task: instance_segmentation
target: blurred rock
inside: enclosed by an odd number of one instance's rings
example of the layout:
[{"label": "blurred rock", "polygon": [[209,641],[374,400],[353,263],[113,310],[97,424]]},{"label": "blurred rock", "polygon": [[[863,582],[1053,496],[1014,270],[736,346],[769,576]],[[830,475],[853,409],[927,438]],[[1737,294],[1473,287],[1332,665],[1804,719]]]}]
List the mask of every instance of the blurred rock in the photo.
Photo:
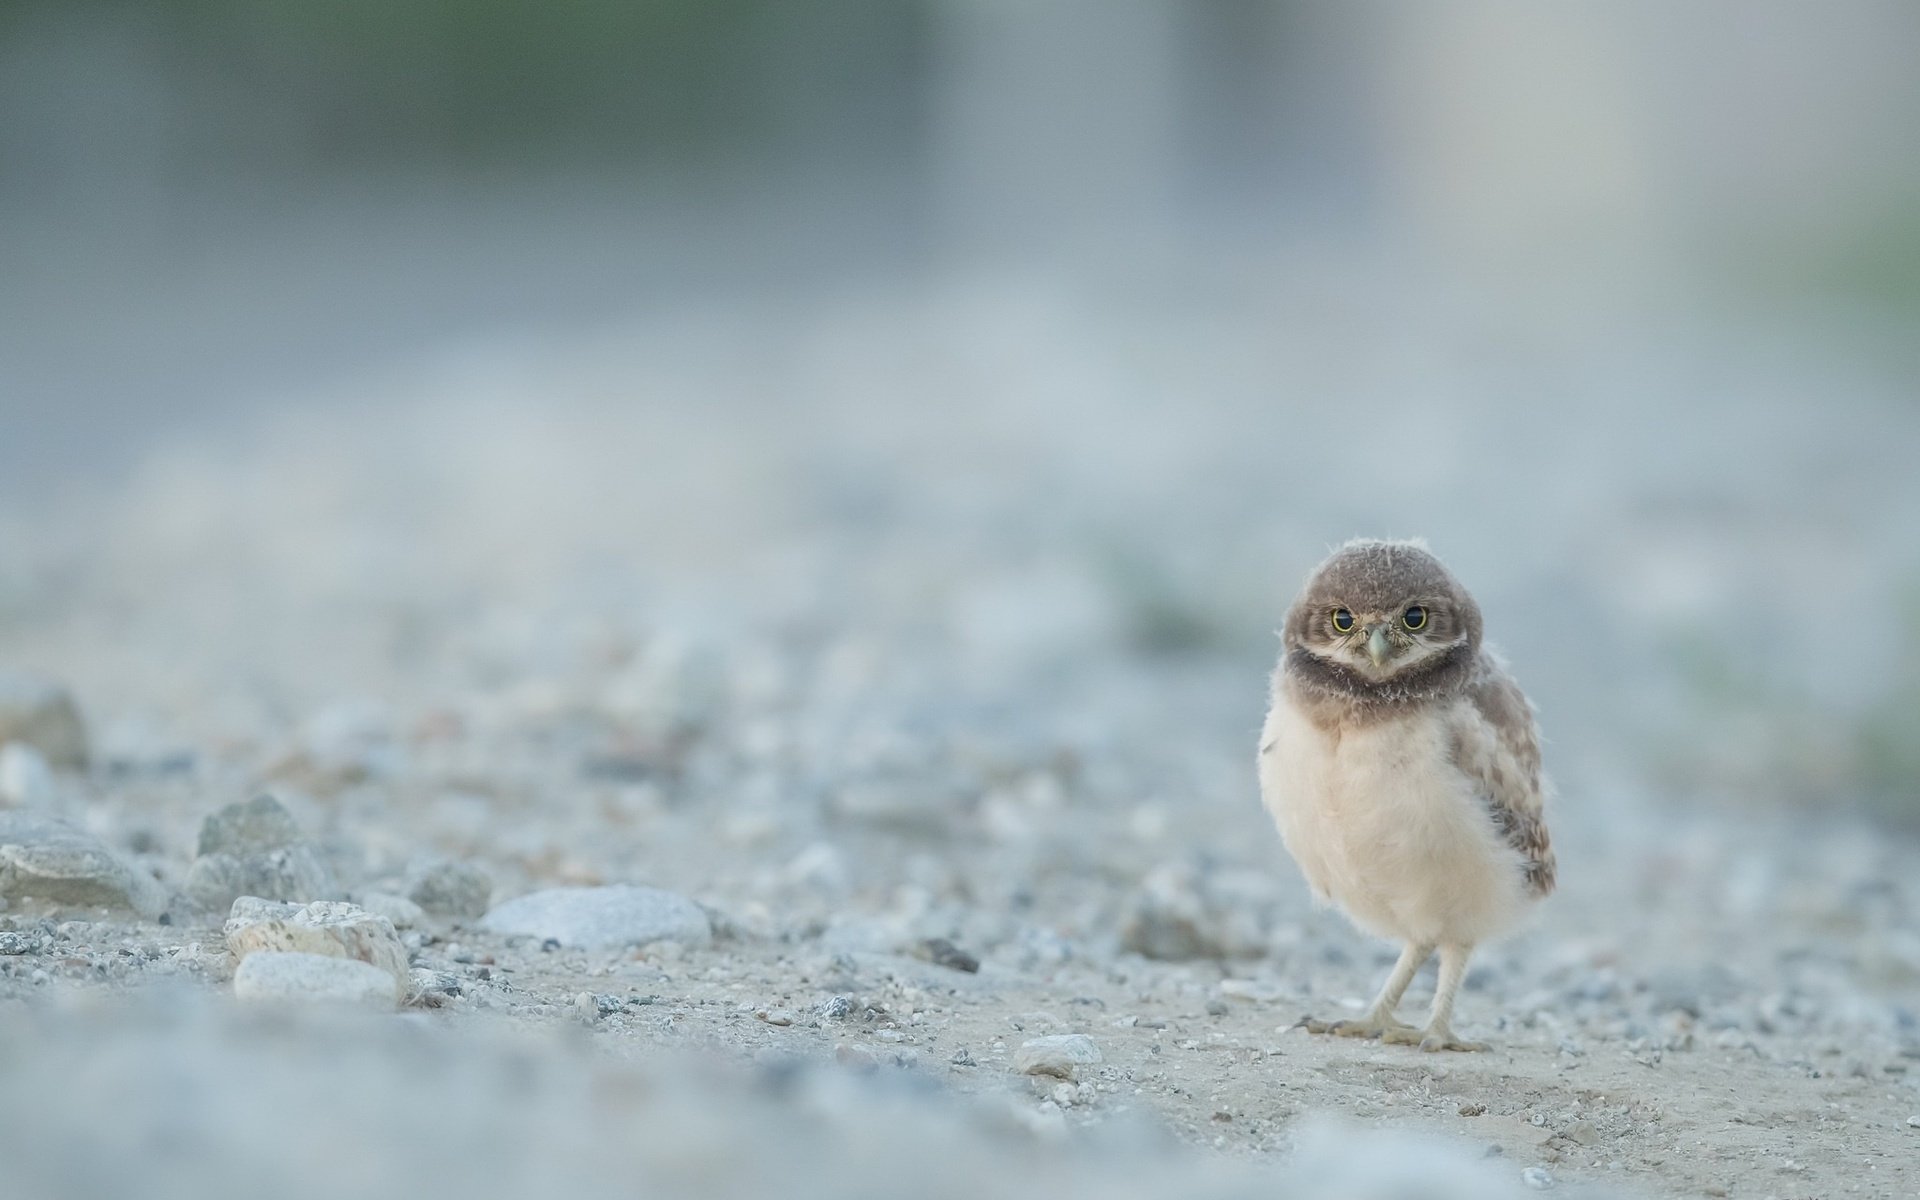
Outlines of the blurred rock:
[{"label": "blurred rock", "polygon": [[1257,914],[1251,906],[1236,898],[1211,896],[1199,872],[1183,867],[1163,867],[1150,874],[1134,899],[1121,928],[1121,949],[1153,959],[1169,961],[1250,956],[1263,952],[1266,943]]},{"label": "blurred rock", "polygon": [[324,901],[298,906],[252,897],[237,898],[223,930],[227,946],[238,962],[258,952],[296,952],[356,960],[377,968],[386,974],[389,990],[395,1003],[406,996],[412,984],[408,953],[390,921],[346,902]]},{"label": "blurred rock", "polygon": [[355,959],[297,951],[269,951],[249,954],[237,967],[233,981],[234,995],[244,1001],[290,1002],[345,1005],[390,1010],[398,1003],[391,976],[386,971]]},{"label": "blurred rock", "polygon": [[428,914],[464,920],[477,920],[486,914],[491,898],[493,886],[491,875],[484,867],[468,862],[436,860],[417,863],[409,873],[406,889],[408,897]]},{"label": "blurred rock", "polygon": [[1025,1041],[1015,1055],[1014,1068],[1022,1074],[1043,1075],[1072,1080],[1078,1068],[1100,1064],[1102,1056],[1094,1041],[1082,1033],[1043,1036]]},{"label": "blurred rock", "polygon": [[924,940],[916,947],[920,956],[935,964],[965,973],[977,973],[981,967],[978,958],[959,948],[948,938],[937,937]]},{"label": "blurred rock", "polygon": [[423,921],[426,915],[420,905],[405,897],[383,892],[366,892],[358,895],[356,899],[359,906],[374,915],[386,918],[399,930],[417,928]]},{"label": "blurred rock", "polygon": [[199,832],[197,853],[202,856],[219,853],[238,855],[256,854],[289,847],[303,842],[303,835],[291,813],[274,796],[262,794],[246,801],[230,804],[205,817]]},{"label": "blurred rock", "polygon": [[267,794],[226,806],[204,819],[199,836],[199,855],[191,866],[183,889],[194,903],[208,909],[226,908],[243,895],[292,902],[338,899],[343,893],[335,875],[315,847],[305,841],[296,821],[280,802]]},{"label": "blurred rock", "polygon": [[436,1008],[445,1006],[464,993],[464,986],[459,977],[449,973],[425,968],[414,968],[410,973],[410,981],[408,993],[409,1003],[428,1008]]},{"label": "blurred rock", "polygon": [[38,750],[52,766],[84,771],[90,757],[87,734],[77,706],[65,690],[47,681],[17,672],[0,672],[0,743],[23,743]]},{"label": "blurred rock", "polygon": [[343,892],[332,872],[313,847],[303,845],[242,858],[226,854],[215,854],[196,859],[189,871],[184,890],[195,903],[207,909],[219,909],[246,895],[284,901],[301,902],[339,897]]},{"label": "blurred rock", "polygon": [[57,789],[49,764],[39,750],[26,742],[10,742],[0,746],[0,805],[44,809],[52,807],[57,797]]},{"label": "blurred rock", "polygon": [[157,917],[166,909],[167,890],[150,876],[122,859],[97,838],[52,818],[21,812],[0,812],[0,897],[30,897],[59,904],[130,909],[143,917]]},{"label": "blurred rock", "polygon": [[706,946],[713,938],[709,920],[699,905],[684,896],[647,886],[611,885],[599,887],[550,889],[518,897],[493,908],[482,920],[482,927],[495,933],[528,935],[576,948],[604,948],[644,944],[656,941],[674,941],[689,946]]}]

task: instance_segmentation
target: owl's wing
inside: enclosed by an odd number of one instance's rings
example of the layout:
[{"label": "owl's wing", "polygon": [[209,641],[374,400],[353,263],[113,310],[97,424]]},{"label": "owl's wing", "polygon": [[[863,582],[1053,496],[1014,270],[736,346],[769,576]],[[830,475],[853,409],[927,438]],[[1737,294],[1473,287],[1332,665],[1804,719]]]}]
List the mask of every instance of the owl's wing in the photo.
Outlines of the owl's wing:
[{"label": "owl's wing", "polygon": [[1544,897],[1554,889],[1556,863],[1544,817],[1544,789],[1539,742],[1531,704],[1512,677],[1491,658],[1466,693],[1470,703],[1454,723],[1452,748],[1455,764],[1476,783],[1501,835],[1524,858],[1527,889],[1535,895]]}]

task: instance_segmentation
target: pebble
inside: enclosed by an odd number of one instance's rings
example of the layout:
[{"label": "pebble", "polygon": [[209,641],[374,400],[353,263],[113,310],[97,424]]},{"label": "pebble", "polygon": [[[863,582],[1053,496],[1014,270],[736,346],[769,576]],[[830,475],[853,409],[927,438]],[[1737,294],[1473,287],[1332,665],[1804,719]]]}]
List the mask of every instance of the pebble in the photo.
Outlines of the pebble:
[{"label": "pebble", "polygon": [[979,958],[962,950],[946,937],[928,938],[920,944],[920,950],[927,959],[937,965],[965,973],[977,973],[980,968]]},{"label": "pebble", "polygon": [[464,988],[459,977],[449,973],[426,968],[415,968],[410,971],[408,994],[410,1003],[430,1008],[444,1007],[463,994]]},{"label": "pebble", "polygon": [[331,869],[315,847],[306,841],[290,812],[273,796],[262,795],[223,807],[204,818],[199,834],[198,855],[189,870],[184,889],[192,901],[206,909],[224,909],[243,896],[300,903],[341,898],[343,893]]},{"label": "pebble", "polygon": [[48,764],[59,768],[84,770],[89,760],[88,736],[76,704],[63,688],[37,677],[7,670],[0,673],[0,744],[21,743],[36,749]]},{"label": "pebble", "polygon": [[250,954],[239,963],[233,982],[235,996],[240,1000],[278,1002],[293,1001],[351,1005],[385,1010],[393,1010],[397,1001],[390,973],[355,959],[293,951],[270,951]]},{"label": "pebble", "polygon": [[222,853],[240,855],[266,852],[299,844],[304,840],[300,828],[290,812],[274,796],[263,794],[246,801],[226,805],[203,819],[198,836],[197,855]]},{"label": "pebble", "polygon": [[841,1043],[836,1045],[834,1052],[837,1062],[851,1069],[864,1073],[876,1070],[880,1062],[871,1049],[854,1044]]},{"label": "pebble", "polygon": [[758,1019],[770,1025],[783,1027],[793,1025],[796,1018],[794,1013],[790,1010],[782,1008],[757,1010],[755,1014]]},{"label": "pebble", "polygon": [[222,853],[198,857],[190,867],[184,889],[189,898],[204,909],[219,909],[246,895],[291,902],[337,899],[343,892],[332,872],[313,847],[304,845],[243,857]]},{"label": "pebble", "polygon": [[492,896],[493,880],[485,868],[473,863],[442,860],[427,860],[415,864],[409,871],[406,887],[407,897],[429,914],[461,920],[477,920],[486,914]]},{"label": "pebble", "polygon": [[1906,1123],[1908,1127],[1913,1128],[1920,1129],[1920,1114],[1916,1114],[1908,1118]]},{"label": "pebble", "polygon": [[1063,1034],[1039,1037],[1023,1042],[1014,1058],[1014,1070],[1027,1075],[1047,1075],[1069,1080],[1073,1079],[1078,1068],[1102,1063],[1102,1056],[1096,1044],[1084,1034]]},{"label": "pebble", "polygon": [[14,931],[0,931],[0,956],[20,956],[34,952],[38,947],[37,940],[26,934]]},{"label": "pebble", "polygon": [[1544,1190],[1552,1188],[1555,1182],[1553,1176],[1545,1169],[1537,1166],[1533,1166],[1524,1169],[1521,1173],[1522,1180],[1528,1187],[1538,1190]]},{"label": "pebble", "polygon": [[229,951],[241,962],[257,952],[296,952],[356,960],[381,970],[387,977],[389,990],[396,1002],[411,992],[412,979],[407,952],[390,921],[349,903],[322,900],[301,907],[250,897],[236,899],[223,931]]},{"label": "pebble", "polygon": [[9,742],[0,746],[0,805],[34,808],[51,808],[57,799],[57,789],[50,766],[37,748],[24,742]]},{"label": "pebble", "polygon": [[566,947],[592,949],[628,946],[670,940],[689,946],[706,946],[712,939],[711,925],[705,911],[685,896],[654,888],[629,885],[612,885],[599,887],[551,889],[524,895],[494,907],[481,921],[481,927],[496,933],[528,935]]},{"label": "pebble", "polygon": [[154,878],[123,860],[96,837],[52,818],[20,811],[0,812],[0,898],[31,897],[58,904],[127,908],[146,918],[158,917],[167,907],[168,893]]},{"label": "pebble", "polygon": [[386,918],[399,930],[416,928],[424,922],[425,914],[421,906],[406,897],[384,892],[367,892],[358,895],[358,905],[369,913]]}]

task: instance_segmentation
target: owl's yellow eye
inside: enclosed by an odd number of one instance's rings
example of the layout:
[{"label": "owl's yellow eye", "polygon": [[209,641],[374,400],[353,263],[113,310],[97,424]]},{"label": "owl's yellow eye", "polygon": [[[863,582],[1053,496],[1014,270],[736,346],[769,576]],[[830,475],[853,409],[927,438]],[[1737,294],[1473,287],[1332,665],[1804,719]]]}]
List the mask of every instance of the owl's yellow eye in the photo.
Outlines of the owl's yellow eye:
[{"label": "owl's yellow eye", "polygon": [[1349,633],[1355,628],[1355,620],[1352,613],[1343,607],[1334,609],[1331,615],[1332,626],[1339,633]]},{"label": "owl's yellow eye", "polygon": [[1408,631],[1419,631],[1427,625],[1429,617],[1428,612],[1424,607],[1416,605],[1407,608],[1403,614],[1403,624]]}]

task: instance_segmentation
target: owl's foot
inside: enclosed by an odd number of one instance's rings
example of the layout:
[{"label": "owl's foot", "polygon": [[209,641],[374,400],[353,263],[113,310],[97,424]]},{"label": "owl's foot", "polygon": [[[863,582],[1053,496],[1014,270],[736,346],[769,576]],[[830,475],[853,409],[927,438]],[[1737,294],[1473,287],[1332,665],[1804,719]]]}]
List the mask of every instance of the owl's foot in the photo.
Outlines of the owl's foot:
[{"label": "owl's foot", "polygon": [[1443,1026],[1419,1030],[1405,1028],[1383,1037],[1383,1041],[1391,1044],[1417,1046],[1422,1052],[1480,1052],[1489,1050],[1490,1046],[1483,1042],[1468,1041],[1458,1038],[1450,1029]]},{"label": "owl's foot", "polygon": [[1300,1024],[1310,1032],[1352,1038],[1394,1040],[1394,1035],[1402,1032],[1411,1033],[1418,1037],[1418,1031],[1400,1022],[1390,1015],[1372,1012],[1361,1018],[1328,1022],[1306,1017]]}]

